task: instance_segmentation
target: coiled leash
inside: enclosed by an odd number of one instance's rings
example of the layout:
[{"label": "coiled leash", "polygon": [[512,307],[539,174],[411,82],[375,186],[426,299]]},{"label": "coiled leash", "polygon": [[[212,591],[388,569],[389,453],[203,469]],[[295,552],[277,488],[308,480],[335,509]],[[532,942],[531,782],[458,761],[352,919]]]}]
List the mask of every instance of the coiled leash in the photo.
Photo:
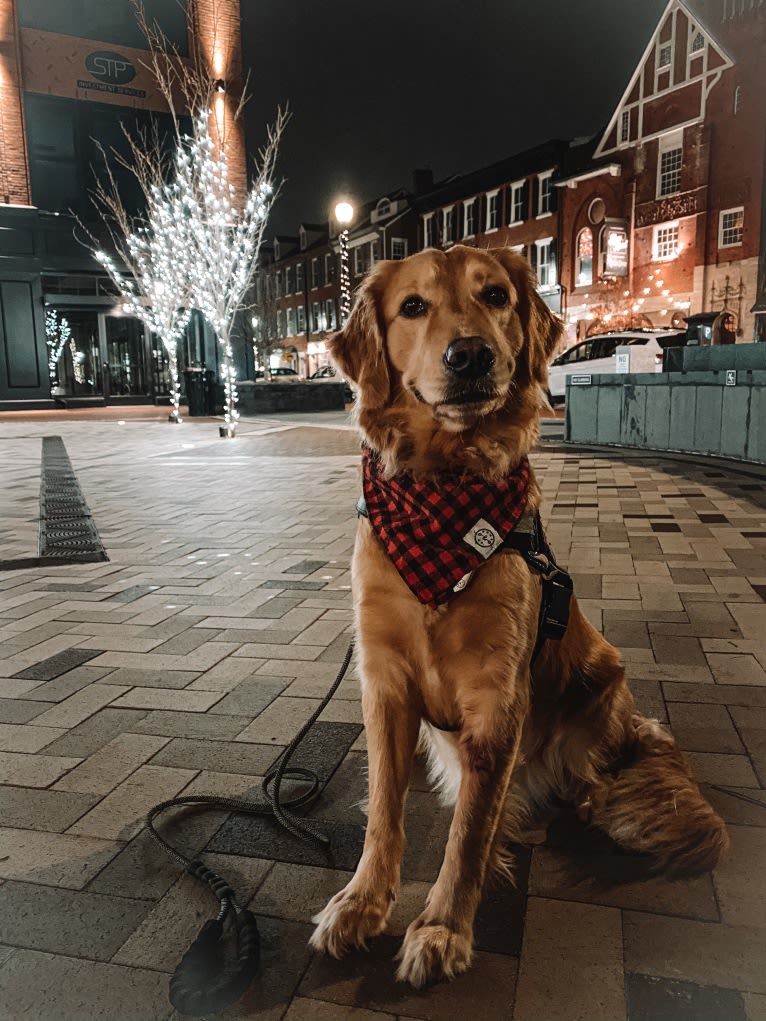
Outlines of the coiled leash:
[{"label": "coiled leash", "polygon": [[[208,885],[219,902],[219,914],[206,922],[178,965],[170,982],[169,997],[172,1006],[182,1014],[197,1016],[220,1011],[238,1000],[244,993],[257,973],[260,959],[260,936],[254,915],[239,904],[231,886],[220,876],[198,859],[188,858],[166,841],[155,829],[155,819],[165,810],[187,806],[224,808],[234,812],[258,815],[273,815],[281,825],[299,839],[312,840],[326,847],[331,844],[327,834],[313,821],[295,816],[291,809],[311,805],[321,793],[320,779],[312,771],[298,767],[288,768],[289,760],[336,692],[348,668],[353,651],[352,640],[334,682],[318,707],[292,740],[277,764],[265,776],[262,785],[267,804],[205,795],[191,795],[168,800],[153,807],[146,817],[146,827],[152,838],[194,878]],[[227,918],[231,923],[237,945],[236,960],[228,966],[223,958],[222,941]],[[287,799],[281,797],[283,779],[308,782],[308,789]]]}]

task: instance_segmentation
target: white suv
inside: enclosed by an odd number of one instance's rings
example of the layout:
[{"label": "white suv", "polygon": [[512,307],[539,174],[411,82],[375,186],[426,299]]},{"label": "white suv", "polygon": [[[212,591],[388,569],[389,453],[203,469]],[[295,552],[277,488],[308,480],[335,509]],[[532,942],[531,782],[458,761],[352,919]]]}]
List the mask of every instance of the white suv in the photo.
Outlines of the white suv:
[{"label": "white suv", "polygon": [[549,396],[552,402],[564,400],[566,390],[566,377],[573,374],[615,373],[616,369],[616,348],[627,345],[636,348],[630,354],[630,372],[662,372],[664,348],[685,346],[687,339],[686,333],[673,330],[637,330],[605,333],[593,336],[569,349],[553,360],[549,366]]}]

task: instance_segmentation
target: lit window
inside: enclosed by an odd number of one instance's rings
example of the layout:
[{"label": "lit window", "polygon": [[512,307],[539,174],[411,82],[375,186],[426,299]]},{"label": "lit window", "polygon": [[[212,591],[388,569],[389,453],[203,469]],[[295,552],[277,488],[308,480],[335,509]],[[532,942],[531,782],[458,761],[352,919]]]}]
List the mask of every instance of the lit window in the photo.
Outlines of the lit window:
[{"label": "lit window", "polygon": [[673,225],[655,227],[654,250],[654,258],[657,260],[666,260],[675,258],[678,254],[678,249],[679,229],[677,224]]},{"label": "lit window", "polygon": [[734,209],[724,210],[720,212],[719,227],[719,247],[727,247],[741,245],[743,236],[744,212],[744,207],[739,207]]},{"label": "lit window", "polygon": [[464,237],[468,237],[473,236],[476,232],[475,199],[473,199],[464,203]]},{"label": "lit window", "polygon": [[551,183],[552,171],[546,173],[539,176],[538,216],[546,215],[551,212],[552,182]]},{"label": "lit window", "polygon": [[593,237],[591,229],[587,227],[580,231],[577,241],[577,253],[576,282],[577,286],[582,286],[591,285],[593,281]]},{"label": "lit window", "polygon": [[681,182],[682,147],[660,151],[658,193],[658,198],[680,192]]},{"label": "lit window", "polygon": [[304,333],[306,330],[306,320],[305,309],[302,305],[297,307],[296,311],[297,331],[299,333]]},{"label": "lit window", "polygon": [[486,225],[486,230],[488,231],[497,229],[500,224],[500,198],[499,191],[495,191],[487,194]]},{"label": "lit window", "polygon": [[525,206],[526,182],[522,181],[511,186],[510,216],[511,216],[509,223],[513,224],[522,223],[525,219]]},{"label": "lit window", "polygon": [[407,243],[406,239],[398,238],[392,238],[391,243],[391,258],[394,260],[401,260],[407,257]]},{"label": "lit window", "polygon": [[556,270],[553,252],[553,239],[548,239],[541,242],[539,241],[535,242],[537,247],[537,275],[540,288],[548,288],[556,285]]},{"label": "lit window", "polygon": [[626,109],[622,111],[621,117],[620,134],[620,142],[624,143],[629,140],[630,130],[630,111]]}]

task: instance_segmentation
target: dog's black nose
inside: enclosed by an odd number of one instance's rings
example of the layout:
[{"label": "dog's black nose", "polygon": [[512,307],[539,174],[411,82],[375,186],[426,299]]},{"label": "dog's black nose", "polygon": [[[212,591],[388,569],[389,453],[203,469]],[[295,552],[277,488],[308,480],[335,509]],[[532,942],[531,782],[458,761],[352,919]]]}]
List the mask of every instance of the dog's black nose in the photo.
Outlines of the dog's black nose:
[{"label": "dog's black nose", "polygon": [[494,353],[480,336],[459,337],[451,343],[446,350],[443,357],[444,364],[449,371],[464,379],[477,379],[488,374],[494,365],[495,359]]}]

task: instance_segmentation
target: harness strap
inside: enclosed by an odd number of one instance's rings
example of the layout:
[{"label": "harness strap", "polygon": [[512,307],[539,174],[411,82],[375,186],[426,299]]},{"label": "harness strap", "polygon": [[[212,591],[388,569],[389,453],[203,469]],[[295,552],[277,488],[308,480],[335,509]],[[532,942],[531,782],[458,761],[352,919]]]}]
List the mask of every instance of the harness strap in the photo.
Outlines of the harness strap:
[{"label": "harness strap", "polygon": [[[568,624],[570,603],[573,592],[573,580],[567,571],[557,565],[543,528],[539,512],[525,513],[514,530],[508,534],[495,552],[505,549],[521,553],[531,570],[538,572],[542,578],[542,597],[538,622],[537,638],[531,661],[533,664],[546,640],[562,640]],[[365,498],[362,494],[356,504],[357,516],[368,517]]]}]

